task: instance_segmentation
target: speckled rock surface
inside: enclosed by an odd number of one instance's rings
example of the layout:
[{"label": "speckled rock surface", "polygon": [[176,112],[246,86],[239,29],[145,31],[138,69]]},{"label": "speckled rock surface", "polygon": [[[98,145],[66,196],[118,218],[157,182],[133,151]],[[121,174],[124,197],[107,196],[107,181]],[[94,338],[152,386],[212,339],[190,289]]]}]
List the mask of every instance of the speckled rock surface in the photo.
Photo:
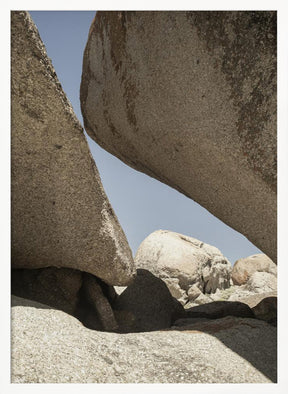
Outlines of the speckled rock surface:
[{"label": "speckled rock surface", "polygon": [[233,266],[231,276],[233,283],[237,285],[241,285],[246,284],[251,277],[255,272],[262,272],[269,273],[277,277],[277,266],[269,257],[264,254],[256,254],[251,256],[237,260]]},{"label": "speckled rock surface", "polygon": [[20,299],[12,309],[12,357],[11,370],[13,383],[267,383],[276,381],[276,363],[277,357],[276,328],[260,320],[229,317],[212,321],[197,322],[191,326],[180,327],[170,330],[141,333],[119,334],[95,331],[85,328],[74,318],[61,311],[53,310],[39,304]]},{"label": "speckled rock surface", "polygon": [[224,222],[241,233],[276,262],[276,205],[277,150],[276,145],[276,80],[276,12],[209,11],[205,12],[137,12],[98,12],[91,26],[84,57],[81,90],[81,104],[85,127],[89,135],[104,148],[131,166],[173,187],[196,201]]},{"label": "speckled rock surface", "polygon": [[196,286],[200,289],[202,293],[212,293],[218,289],[224,289],[230,287],[230,273],[232,268],[230,263],[216,247],[204,243],[194,238],[177,233],[165,230],[158,230],[149,235],[141,244],[138,249],[135,256],[135,263],[136,267],[148,270],[161,279],[166,283],[173,297],[177,298],[183,305],[189,300],[189,287]]},{"label": "speckled rock surface", "polygon": [[12,232],[11,236],[12,264],[13,268],[40,268],[49,266],[66,267],[87,271],[113,285],[125,285],[129,283],[136,271],[133,264],[132,254],[123,231],[103,189],[98,172],[90,152],[81,126],[57,78],[56,74],[35,26],[27,12],[11,12],[11,63],[12,67],[11,96],[12,111],[11,116],[12,143],[11,154],[11,188]]}]

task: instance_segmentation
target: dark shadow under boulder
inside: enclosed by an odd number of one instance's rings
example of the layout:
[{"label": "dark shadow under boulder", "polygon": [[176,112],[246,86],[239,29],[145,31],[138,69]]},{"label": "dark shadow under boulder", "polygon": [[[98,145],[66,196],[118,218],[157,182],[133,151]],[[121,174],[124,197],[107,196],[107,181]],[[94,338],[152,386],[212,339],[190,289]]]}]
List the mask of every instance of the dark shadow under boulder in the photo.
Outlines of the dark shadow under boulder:
[{"label": "dark shadow under boulder", "polygon": [[118,321],[120,331],[125,332],[135,332],[159,330],[171,327],[173,321],[185,315],[185,312],[181,304],[172,297],[165,283],[150,272],[144,269],[137,269],[137,276],[133,283],[127,287],[125,291],[119,295],[113,307],[115,310],[115,314]]},{"label": "dark shadow under boulder", "polygon": [[241,302],[221,301],[216,301],[205,304],[193,307],[187,310],[186,311],[186,317],[191,318],[195,317],[196,318],[202,318],[215,319],[222,318],[227,316],[231,316],[247,318],[255,318],[253,312],[249,306]]}]

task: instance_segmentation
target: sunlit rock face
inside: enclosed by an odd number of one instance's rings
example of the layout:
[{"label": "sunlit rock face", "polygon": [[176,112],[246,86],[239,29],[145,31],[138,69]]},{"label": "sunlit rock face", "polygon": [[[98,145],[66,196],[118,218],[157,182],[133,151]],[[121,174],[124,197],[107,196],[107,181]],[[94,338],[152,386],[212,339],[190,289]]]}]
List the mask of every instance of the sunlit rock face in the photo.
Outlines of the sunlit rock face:
[{"label": "sunlit rock face", "polygon": [[225,289],[230,287],[230,282],[231,264],[216,247],[204,243],[194,238],[177,233],[165,230],[158,230],[149,235],[141,244],[135,256],[135,263],[136,267],[148,270],[165,282],[173,297],[179,301],[184,305],[189,301],[193,300],[204,294],[214,293],[218,289]]},{"label": "sunlit rock face", "polygon": [[257,254],[243,258],[237,260],[233,266],[233,269],[231,275],[234,285],[243,285],[247,283],[253,275],[257,272],[266,273],[271,275],[277,278],[277,267],[275,263],[267,256],[263,254]]},{"label": "sunlit rock face", "polygon": [[65,94],[62,89],[38,32],[29,14],[25,12],[11,12],[11,102],[12,106],[11,119],[11,189],[12,231],[11,236],[12,258],[12,268],[21,268],[66,267],[88,272],[113,285],[127,285],[134,278],[135,271],[132,254],[124,234],[103,189],[98,172],[90,152],[82,129]]},{"label": "sunlit rock face", "polygon": [[259,11],[155,12],[98,12],[91,26],[84,56],[81,89],[81,104],[85,127],[89,135],[105,149],[133,167],[175,188],[199,203],[224,222],[241,233],[276,262],[276,186],[277,182],[276,127],[276,12]]}]

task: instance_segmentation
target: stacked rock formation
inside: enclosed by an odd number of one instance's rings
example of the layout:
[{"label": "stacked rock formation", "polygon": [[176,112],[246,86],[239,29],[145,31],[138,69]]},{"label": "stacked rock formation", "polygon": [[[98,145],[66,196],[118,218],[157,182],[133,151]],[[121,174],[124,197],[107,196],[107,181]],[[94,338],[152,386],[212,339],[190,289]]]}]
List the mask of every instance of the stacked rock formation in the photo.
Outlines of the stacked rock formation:
[{"label": "stacked rock formation", "polygon": [[171,12],[137,12],[97,12],[91,27],[84,55],[81,89],[81,105],[85,127],[89,135],[105,149],[133,167],[173,187],[199,203],[224,222],[241,233],[276,262],[277,258],[276,180],[277,174],[276,118],[277,114],[276,99],[277,66],[276,57],[276,12],[207,11]]},{"label": "stacked rock formation", "polygon": [[[250,256],[235,263],[234,269],[218,249],[191,237],[162,230],[156,231],[143,241],[136,255],[137,274],[128,243],[102,187],[98,172],[90,153],[81,127],[64,93],[36,28],[28,13],[20,11],[11,13],[12,114],[12,294],[12,321],[11,380],[15,383],[266,383],[277,381],[277,273],[275,264],[265,255]],[[88,131],[105,147],[133,166],[167,183],[195,199],[275,256],[275,103],[275,13],[271,12],[114,12],[99,12],[92,24],[85,53],[81,90],[82,109]],[[124,286],[119,296],[113,286]]]},{"label": "stacked rock formation", "polygon": [[[11,12],[11,60],[12,68],[11,83],[11,120],[12,147],[11,151],[12,231],[11,241],[12,267],[12,290],[14,294],[51,305],[75,316],[80,314],[86,322],[82,311],[78,310],[82,302],[90,305],[90,314],[95,316],[92,326],[113,329],[117,327],[109,301],[103,292],[106,285],[127,285],[132,281],[136,273],[131,251],[123,231],[103,189],[97,168],[91,155],[81,126],[60,84],[35,25],[27,12]],[[91,279],[87,274],[83,277],[82,272],[91,273]]]},{"label": "stacked rock formation", "polygon": [[106,196],[95,164],[91,155],[82,129],[65,94],[62,89],[50,60],[36,28],[28,13],[24,12],[11,12],[11,37],[12,89],[11,103],[12,159],[11,171],[12,211],[12,268],[20,268],[67,267],[91,273],[112,285],[127,285],[133,278],[135,271],[132,255],[124,233]]}]

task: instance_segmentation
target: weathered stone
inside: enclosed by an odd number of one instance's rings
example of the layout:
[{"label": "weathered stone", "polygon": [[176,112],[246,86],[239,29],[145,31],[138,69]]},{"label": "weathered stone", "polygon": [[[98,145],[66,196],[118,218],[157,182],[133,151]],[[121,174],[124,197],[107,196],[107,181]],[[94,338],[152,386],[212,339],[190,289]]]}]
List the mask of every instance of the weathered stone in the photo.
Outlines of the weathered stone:
[{"label": "weathered stone", "polygon": [[225,288],[230,286],[230,280],[231,264],[218,249],[202,242],[194,238],[190,237],[170,231],[158,230],[149,235],[141,244],[136,253],[135,258],[135,263],[136,267],[143,268],[151,272],[165,282],[171,292],[172,296],[176,297],[183,305],[188,299],[188,292],[191,286],[197,285],[200,291],[207,293],[215,292],[217,288]]},{"label": "weathered stone", "polygon": [[[181,288],[179,284],[179,279],[177,278],[165,278],[165,282],[173,298],[177,299],[182,305],[185,305],[186,304],[188,300],[188,296],[186,291],[182,289]],[[198,289],[200,293],[202,292]]]},{"label": "weathered stone", "polygon": [[210,297],[205,294],[202,293],[193,301],[194,303],[199,305],[206,304],[213,301]]},{"label": "weathered stone", "polygon": [[264,297],[258,304],[252,308],[254,314],[257,319],[260,319],[272,324],[277,325],[277,297]]},{"label": "weathered stone", "polygon": [[232,271],[231,276],[234,284],[238,285],[242,285],[246,283],[253,274],[258,271],[261,272],[267,272],[272,274],[276,276],[277,274],[277,267],[275,263],[267,256],[263,254],[256,254],[251,256],[237,260],[234,265]]},{"label": "weathered stone", "polygon": [[27,12],[12,11],[11,16],[11,102],[12,106],[11,119],[11,159],[11,193],[12,229],[11,240],[13,268],[67,267],[88,272],[103,279],[107,283],[115,285],[126,285],[132,280],[135,273],[132,255],[125,236],[105,194],[98,172],[90,152],[81,126],[74,113],[71,105],[61,87],[36,27]]},{"label": "weathered stone", "polygon": [[277,170],[277,93],[276,89],[277,79],[277,16],[275,11],[255,11],[107,12],[99,11],[92,23],[84,55],[81,89],[81,105],[85,127],[89,135],[104,148],[132,167],[149,175],[171,186],[196,201],[224,222],[243,234],[276,262],[277,239],[276,196]]},{"label": "weathered stone", "polygon": [[189,301],[193,301],[202,294],[201,289],[200,291],[199,286],[196,285],[198,284],[193,284],[195,285],[192,285],[189,289],[187,293]]},{"label": "weathered stone", "polygon": [[250,292],[255,293],[265,293],[273,291],[277,291],[277,277],[276,277],[272,274],[265,272],[255,272],[249,279],[245,286]]},{"label": "weathered stone", "polygon": [[[181,311],[184,316],[184,311],[180,304],[176,305],[165,283],[160,279],[156,277],[149,271],[142,269],[137,269],[137,274],[136,278],[132,284],[128,286],[126,290],[120,294],[113,306],[116,311],[125,311],[134,316],[133,322],[132,326],[130,318],[128,328],[124,319],[119,320],[120,330],[125,332],[130,331],[149,331],[162,329],[170,327],[173,319],[177,318],[177,314],[181,315]],[[116,317],[120,315],[115,312]]]},{"label": "weathered stone", "polygon": [[197,306],[191,308],[186,310],[186,316],[190,318],[196,317],[200,317],[212,319],[217,319],[228,316],[231,316],[247,318],[253,318],[254,314],[248,305],[241,302],[219,301],[215,301],[213,302],[207,303]]},{"label": "weathered stone", "polygon": [[277,332],[276,328],[260,320],[253,319],[228,318],[195,324],[190,327],[179,327],[169,330],[141,333],[122,334],[94,331],[86,328],[74,318],[61,311],[53,310],[31,301],[21,300],[12,309],[12,330],[11,377],[12,383],[269,383],[277,381]]},{"label": "weathered stone", "polygon": [[273,298],[277,297],[277,292],[273,291],[275,292],[262,293],[258,294],[252,294],[241,299],[241,302],[245,303],[252,309],[260,303],[263,299],[268,298]]},{"label": "weathered stone", "polygon": [[256,318],[266,321],[271,324],[277,325],[277,292],[273,291],[275,292],[270,292],[250,295],[250,296],[241,299],[241,301],[249,306],[252,310]]},{"label": "weathered stone", "polygon": [[19,297],[26,298],[57,308],[67,313],[74,315],[76,311],[79,300],[79,292],[82,285],[82,271],[66,268],[62,268],[48,267],[50,268],[34,269],[13,269],[11,272],[11,293]]}]

